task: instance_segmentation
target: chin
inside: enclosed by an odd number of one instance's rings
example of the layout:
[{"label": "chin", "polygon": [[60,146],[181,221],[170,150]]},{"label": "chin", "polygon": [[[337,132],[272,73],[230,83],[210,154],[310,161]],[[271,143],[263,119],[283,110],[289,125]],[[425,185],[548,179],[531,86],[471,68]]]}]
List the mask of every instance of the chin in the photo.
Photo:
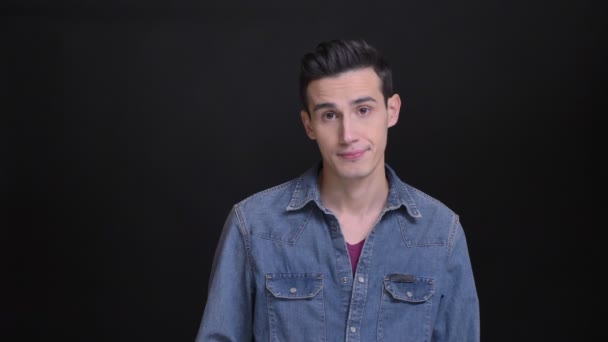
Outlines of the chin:
[{"label": "chin", "polygon": [[365,178],[371,174],[371,170],[367,167],[362,167],[353,165],[350,167],[339,167],[336,171],[337,176],[344,179],[352,179],[352,180]]},{"label": "chin", "polygon": [[331,165],[330,169],[332,174],[336,177],[347,180],[353,180],[362,179],[367,177],[374,173],[375,167],[371,159],[366,158],[354,161],[350,161],[341,159],[333,159],[331,163],[327,163],[326,165]]}]

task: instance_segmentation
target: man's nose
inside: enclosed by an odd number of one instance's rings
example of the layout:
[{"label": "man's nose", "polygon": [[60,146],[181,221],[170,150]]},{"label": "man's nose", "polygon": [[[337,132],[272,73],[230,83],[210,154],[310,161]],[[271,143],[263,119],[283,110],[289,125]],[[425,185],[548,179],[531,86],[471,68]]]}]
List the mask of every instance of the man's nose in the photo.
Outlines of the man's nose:
[{"label": "man's nose", "polygon": [[355,141],[355,137],[354,126],[352,120],[348,115],[344,115],[341,121],[340,142],[344,144],[349,144]]}]

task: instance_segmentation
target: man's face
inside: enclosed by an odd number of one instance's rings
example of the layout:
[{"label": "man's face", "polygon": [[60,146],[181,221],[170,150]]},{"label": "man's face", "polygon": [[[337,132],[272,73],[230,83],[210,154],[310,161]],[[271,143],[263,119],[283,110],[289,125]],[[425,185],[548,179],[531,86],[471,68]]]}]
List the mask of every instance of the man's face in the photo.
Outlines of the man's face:
[{"label": "man's face", "polygon": [[383,170],[388,128],[397,123],[401,103],[399,97],[396,93],[385,103],[381,88],[381,81],[372,67],[344,72],[336,76],[328,77],[313,81],[308,85],[307,92],[310,116],[305,110],[300,113],[307,135],[312,139],[317,141],[323,159],[324,175],[345,180],[361,179]]}]

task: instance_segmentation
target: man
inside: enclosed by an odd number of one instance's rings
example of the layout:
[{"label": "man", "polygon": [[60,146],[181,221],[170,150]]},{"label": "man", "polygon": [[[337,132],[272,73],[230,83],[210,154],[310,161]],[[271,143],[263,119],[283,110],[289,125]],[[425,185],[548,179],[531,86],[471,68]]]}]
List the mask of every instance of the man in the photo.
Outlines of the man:
[{"label": "man", "polygon": [[393,94],[391,70],[378,51],[362,41],[330,41],[318,45],[315,51],[304,56],[301,67],[300,86],[303,109],[300,114],[307,135],[318,143],[323,161],[298,178],[254,195],[235,205],[229,215],[217,248],[210,279],[208,298],[197,341],[479,341],[478,301],[464,233],[457,215],[438,201],[402,182],[384,161],[388,129],[397,123],[401,104],[399,95]]}]

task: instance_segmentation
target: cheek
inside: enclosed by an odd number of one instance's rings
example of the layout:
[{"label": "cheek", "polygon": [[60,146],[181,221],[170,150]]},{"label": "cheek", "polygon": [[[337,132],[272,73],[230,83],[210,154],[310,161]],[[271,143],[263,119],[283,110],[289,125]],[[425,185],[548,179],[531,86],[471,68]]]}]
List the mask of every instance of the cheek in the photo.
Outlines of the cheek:
[{"label": "cheek", "polygon": [[388,129],[388,123],[387,119],[384,115],[380,114],[373,117],[371,117],[366,120],[362,120],[358,122],[358,126],[357,126],[361,133],[365,133],[371,136],[371,135],[375,136],[379,135],[383,131]]},{"label": "cheek", "polygon": [[330,141],[325,137],[320,137],[318,135],[316,140],[321,150],[327,150],[331,148],[332,142]]},{"label": "cheek", "polygon": [[337,139],[337,138],[332,135],[328,134],[324,134],[317,132],[316,141],[321,151],[331,151],[338,144]]},{"label": "cheek", "polygon": [[375,138],[377,144],[386,144],[388,131],[386,126],[376,126],[374,130],[374,140]]}]

